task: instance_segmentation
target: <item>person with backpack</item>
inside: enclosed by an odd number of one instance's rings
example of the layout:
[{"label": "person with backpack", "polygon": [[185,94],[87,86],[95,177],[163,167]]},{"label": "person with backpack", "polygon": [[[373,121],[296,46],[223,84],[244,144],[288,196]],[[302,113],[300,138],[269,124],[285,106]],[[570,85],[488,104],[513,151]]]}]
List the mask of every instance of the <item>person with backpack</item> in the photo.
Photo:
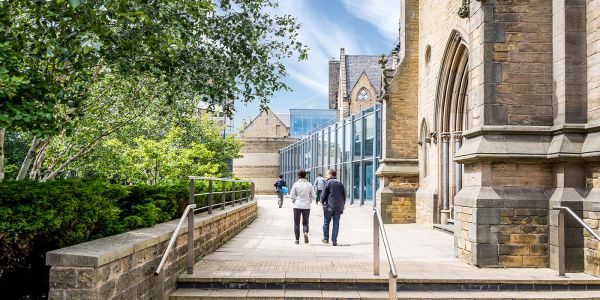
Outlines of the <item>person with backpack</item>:
[{"label": "person with backpack", "polygon": [[300,169],[297,173],[299,179],[293,185],[290,192],[290,197],[293,203],[294,226],[295,240],[295,244],[299,244],[300,230],[300,219],[302,216],[302,224],[304,239],[304,243],[309,243],[309,239],[308,235],[309,229],[309,219],[311,202],[314,197],[313,187],[310,182],[306,180],[306,172]]},{"label": "person with backpack", "polygon": [[325,179],[323,178],[321,173],[318,173],[317,177],[315,181],[314,186],[316,190],[316,204],[319,204],[319,201],[321,201],[321,196],[325,183]]},{"label": "person with backpack", "polygon": [[283,180],[283,175],[279,174],[279,179],[274,183],[275,191],[278,197],[278,204],[279,208],[281,208],[283,203],[284,187],[287,189],[287,185],[284,179]]}]

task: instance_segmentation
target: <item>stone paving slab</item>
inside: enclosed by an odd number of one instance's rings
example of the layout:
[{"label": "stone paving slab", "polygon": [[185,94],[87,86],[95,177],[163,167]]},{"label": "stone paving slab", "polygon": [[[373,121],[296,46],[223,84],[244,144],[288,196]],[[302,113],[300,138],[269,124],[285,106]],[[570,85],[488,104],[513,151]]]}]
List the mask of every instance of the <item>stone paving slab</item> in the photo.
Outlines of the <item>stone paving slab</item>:
[{"label": "stone paving slab", "polygon": [[[285,199],[283,208],[278,208],[276,196],[258,196],[258,218],[238,235],[219,249],[198,262],[192,275],[183,274],[179,281],[208,280],[216,280],[245,277],[260,280],[300,281],[312,278],[316,281],[335,280],[372,280],[378,282],[387,279],[388,265],[382,244],[380,251],[381,263],[379,276],[372,275],[373,269],[372,221],[373,211],[369,206],[348,205],[341,218],[338,242],[340,246],[336,247],[321,242],[323,212],[321,207],[313,203],[310,215],[310,244],[295,244],[293,232],[293,211],[290,199]],[[507,269],[499,268],[478,268],[459,261],[453,254],[454,241],[452,236],[432,229],[431,225],[406,224],[402,225],[385,225],[390,242],[399,277],[399,282],[479,282],[483,280],[501,283],[559,283],[600,284],[600,278],[582,273],[570,274],[565,278],[558,277],[556,271],[545,268],[538,269],[530,268]]]}]

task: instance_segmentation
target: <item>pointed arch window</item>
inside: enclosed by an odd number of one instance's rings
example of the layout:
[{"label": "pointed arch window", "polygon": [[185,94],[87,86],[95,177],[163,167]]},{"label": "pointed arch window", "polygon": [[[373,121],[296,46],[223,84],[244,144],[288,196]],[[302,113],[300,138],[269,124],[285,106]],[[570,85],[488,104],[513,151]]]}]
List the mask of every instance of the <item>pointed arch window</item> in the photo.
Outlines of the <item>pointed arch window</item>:
[{"label": "pointed arch window", "polygon": [[360,101],[365,101],[371,99],[371,95],[369,91],[365,88],[364,87],[360,89],[357,96],[357,100]]}]

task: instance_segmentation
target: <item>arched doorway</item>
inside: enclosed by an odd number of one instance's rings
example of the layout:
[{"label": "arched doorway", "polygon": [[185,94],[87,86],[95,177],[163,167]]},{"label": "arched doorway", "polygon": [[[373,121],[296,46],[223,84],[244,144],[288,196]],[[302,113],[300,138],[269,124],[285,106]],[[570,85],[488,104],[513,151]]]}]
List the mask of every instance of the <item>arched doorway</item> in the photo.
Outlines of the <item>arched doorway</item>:
[{"label": "arched doorway", "polygon": [[435,116],[435,129],[438,141],[438,189],[441,193],[440,203],[436,206],[440,208],[438,212],[440,223],[445,224],[452,218],[453,202],[454,196],[462,187],[462,176],[463,172],[462,165],[453,162],[454,153],[462,146],[462,132],[469,127],[467,113],[468,60],[469,51],[465,40],[459,32],[453,31],[449,40],[441,67],[438,83]]}]

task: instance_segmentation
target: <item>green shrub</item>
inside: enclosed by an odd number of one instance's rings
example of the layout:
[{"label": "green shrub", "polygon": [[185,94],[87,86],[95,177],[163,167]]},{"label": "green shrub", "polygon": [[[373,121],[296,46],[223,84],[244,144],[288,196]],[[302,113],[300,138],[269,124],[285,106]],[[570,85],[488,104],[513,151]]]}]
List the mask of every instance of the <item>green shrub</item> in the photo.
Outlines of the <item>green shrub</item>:
[{"label": "green shrub", "polygon": [[[168,221],[181,216],[188,202],[188,183],[162,184],[153,186],[145,185],[126,186],[117,184],[111,184],[99,179],[66,179],[46,182],[18,181],[9,181],[0,183],[0,294],[8,298],[45,298],[48,290],[48,269],[45,265],[45,252],[143,227],[150,227],[155,224]],[[207,182],[196,182],[196,193],[206,192],[208,188]],[[207,196],[197,196],[196,201],[199,207],[206,205]],[[221,191],[221,183],[215,183],[215,191]],[[219,202],[221,198],[217,196],[214,202]],[[227,190],[231,189],[231,184],[227,183]],[[231,201],[231,195],[227,195],[227,201]]]}]

